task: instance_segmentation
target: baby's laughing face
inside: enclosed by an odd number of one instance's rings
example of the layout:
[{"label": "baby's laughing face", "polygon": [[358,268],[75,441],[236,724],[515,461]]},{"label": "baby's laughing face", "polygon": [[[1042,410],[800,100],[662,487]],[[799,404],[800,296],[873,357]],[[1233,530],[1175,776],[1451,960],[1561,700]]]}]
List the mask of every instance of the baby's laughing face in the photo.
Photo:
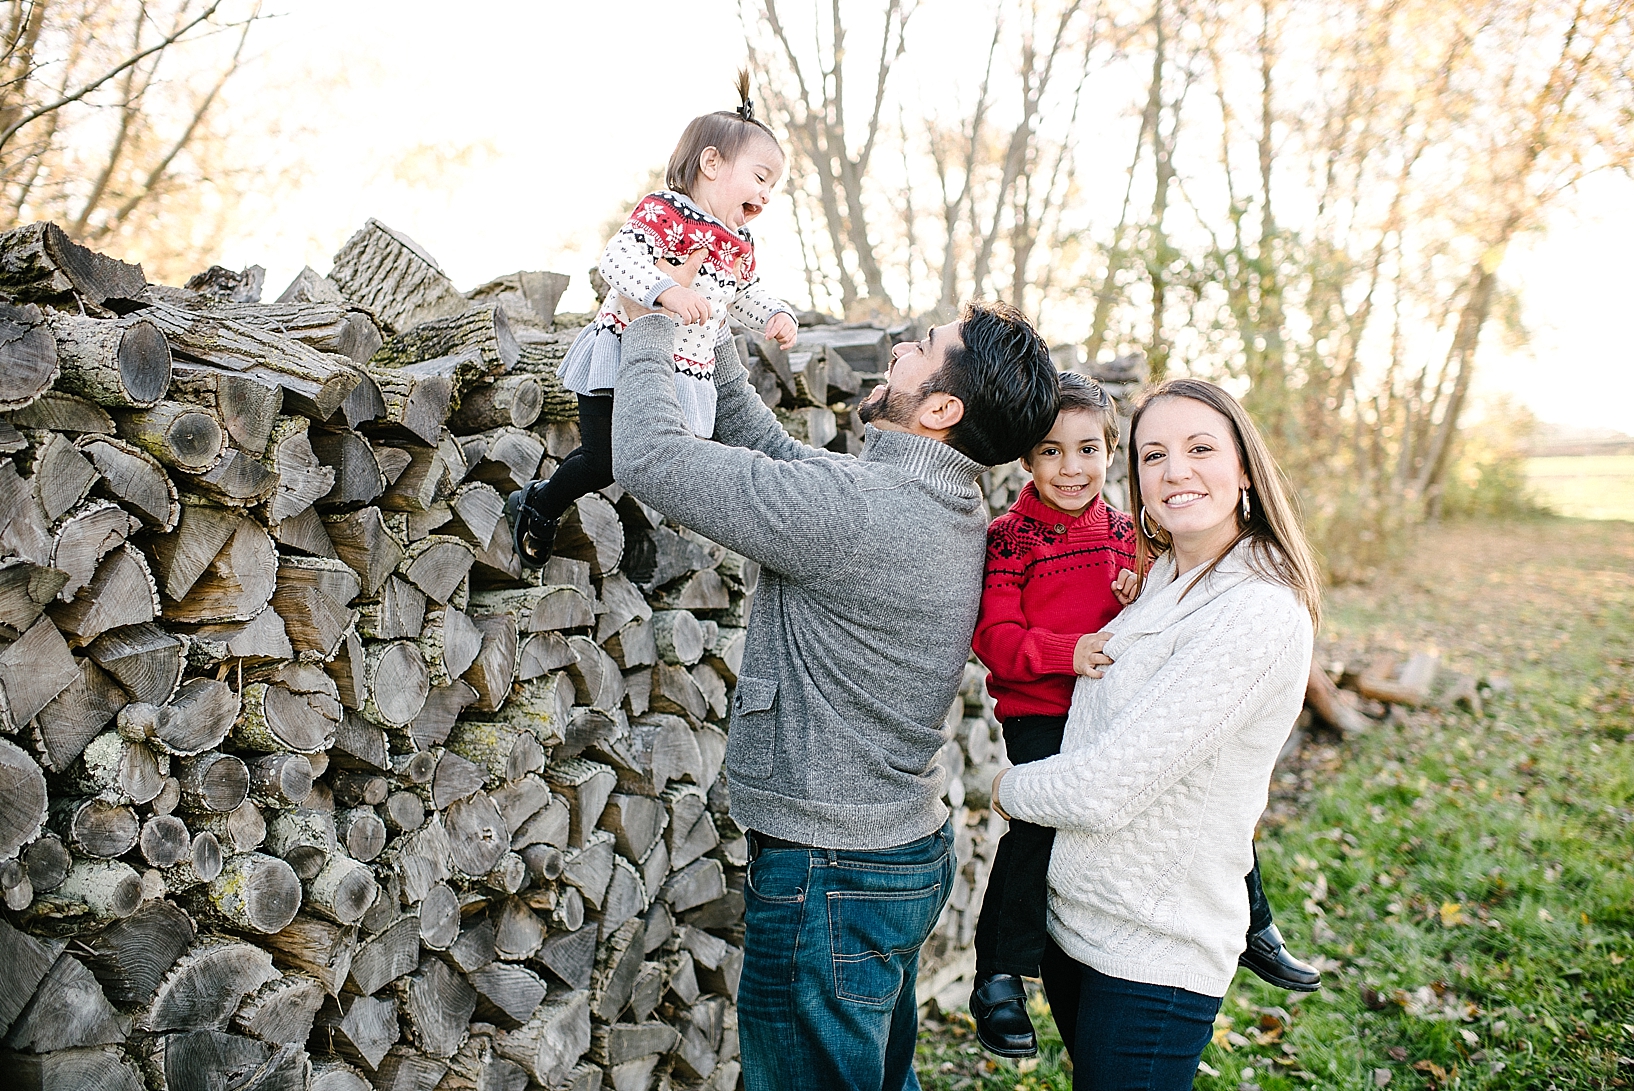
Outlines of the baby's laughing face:
[{"label": "baby's laughing face", "polygon": [[732,161],[717,160],[718,165],[711,178],[707,160],[698,180],[696,197],[704,208],[734,230],[744,226],[759,215],[768,203],[784,169],[784,156],[774,141],[767,139],[750,140]]}]

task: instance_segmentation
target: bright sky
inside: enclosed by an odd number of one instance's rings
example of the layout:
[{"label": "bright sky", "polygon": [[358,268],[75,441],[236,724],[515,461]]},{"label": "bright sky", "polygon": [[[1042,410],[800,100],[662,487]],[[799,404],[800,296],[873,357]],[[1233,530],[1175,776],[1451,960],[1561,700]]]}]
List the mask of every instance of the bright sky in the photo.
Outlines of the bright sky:
[{"label": "bright sky", "polygon": [[[604,225],[638,195],[649,170],[662,165],[686,121],[700,113],[734,106],[730,81],[743,56],[736,0],[621,0],[615,5],[542,0],[468,0],[457,8],[415,0],[282,0],[283,15],[260,40],[269,60],[259,101],[295,128],[285,138],[309,169],[303,183],[256,202],[253,226],[223,243],[220,264],[266,266],[269,295],[276,295],[304,263],[326,273],[337,247],[371,215],[414,237],[463,289],[518,269],[556,269],[575,277],[564,309],[593,307],[584,274],[603,244]],[[1594,180],[1572,209],[1556,216],[1549,233],[1511,249],[1502,272],[1522,293],[1531,346],[1509,354],[1492,338],[1483,349],[1477,390],[1509,393],[1544,420],[1634,432],[1634,348],[1621,326],[1634,285],[1627,258],[1634,253],[1634,181],[1619,177]],[[777,202],[755,225],[762,273],[770,290],[803,300],[798,248],[785,202]],[[915,18],[939,17],[949,0],[938,0]],[[1071,330],[1045,330],[1055,340],[1071,339]]]}]

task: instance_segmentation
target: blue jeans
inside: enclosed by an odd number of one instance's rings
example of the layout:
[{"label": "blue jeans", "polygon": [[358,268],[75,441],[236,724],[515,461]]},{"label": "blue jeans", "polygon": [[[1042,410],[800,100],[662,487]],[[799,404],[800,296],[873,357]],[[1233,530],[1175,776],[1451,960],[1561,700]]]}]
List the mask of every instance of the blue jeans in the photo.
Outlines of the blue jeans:
[{"label": "blue jeans", "polygon": [[805,1089],[891,1091],[920,1087],[912,1068],[917,1031],[916,984],[919,950],[936,924],[950,892],[955,866],[951,822],[936,833],[896,848],[872,851],[761,848],[751,861],[744,889],[746,916],[744,961],[738,997],[743,1078],[747,1091],[801,1091]]},{"label": "blue jeans", "polygon": [[1071,959],[1051,939],[1042,963],[1042,976],[1052,1012],[1074,1066],[1073,1091],[1186,1091],[1191,1088],[1201,1054],[1211,1038],[1213,1021],[1222,1000],[1174,987],[1147,984],[1111,977]]}]

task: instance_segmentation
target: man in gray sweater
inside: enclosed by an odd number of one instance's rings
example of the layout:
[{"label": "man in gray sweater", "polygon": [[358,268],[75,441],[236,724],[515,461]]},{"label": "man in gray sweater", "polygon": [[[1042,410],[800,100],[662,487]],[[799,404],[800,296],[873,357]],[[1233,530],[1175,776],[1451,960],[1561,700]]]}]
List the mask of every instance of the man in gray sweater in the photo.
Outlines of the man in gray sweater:
[{"label": "man in gray sweater", "polygon": [[613,416],[614,476],[635,497],[762,565],[734,700],[726,763],[733,817],[751,833],[739,1030],[747,1089],[913,1087],[918,952],[940,915],[953,878],[952,833],[936,756],[946,740],[942,724],[967,660],[980,596],[987,521],[977,475],[1028,451],[1055,419],[1056,376],[1045,345],[1020,313],[1004,304],[968,305],[959,322],[933,328],[925,339],[895,347],[889,379],[858,410],[870,427],[861,457],[840,456],[793,441],[751,388],[730,340],[716,347],[716,441],[692,435],[674,395],[673,319],[648,313],[625,328]]}]

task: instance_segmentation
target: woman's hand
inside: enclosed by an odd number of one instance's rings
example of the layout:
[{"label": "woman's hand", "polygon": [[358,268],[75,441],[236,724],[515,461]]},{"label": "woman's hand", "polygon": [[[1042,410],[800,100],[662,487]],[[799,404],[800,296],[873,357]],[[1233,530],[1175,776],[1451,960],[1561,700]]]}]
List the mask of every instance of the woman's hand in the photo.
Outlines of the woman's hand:
[{"label": "woman's hand", "polygon": [[991,806],[999,815],[1008,821],[1014,821],[1011,817],[1003,808],[1000,802],[1000,785],[1005,774],[1009,770],[1007,768],[1000,771],[995,777],[991,791]]},{"label": "woman's hand", "polygon": [[1075,674],[1094,679],[1102,678],[1103,668],[1114,662],[1102,650],[1113,634],[1104,631],[1085,635],[1079,638],[1074,650],[1073,665]]},{"label": "woman's hand", "polygon": [[1139,592],[1140,580],[1136,573],[1128,568],[1121,569],[1112,586],[1113,592],[1120,604],[1126,606],[1133,602]]},{"label": "woman's hand", "polygon": [[767,337],[777,342],[782,349],[787,350],[794,345],[798,331],[797,323],[789,313],[780,311],[769,320],[765,327],[764,332]]}]

